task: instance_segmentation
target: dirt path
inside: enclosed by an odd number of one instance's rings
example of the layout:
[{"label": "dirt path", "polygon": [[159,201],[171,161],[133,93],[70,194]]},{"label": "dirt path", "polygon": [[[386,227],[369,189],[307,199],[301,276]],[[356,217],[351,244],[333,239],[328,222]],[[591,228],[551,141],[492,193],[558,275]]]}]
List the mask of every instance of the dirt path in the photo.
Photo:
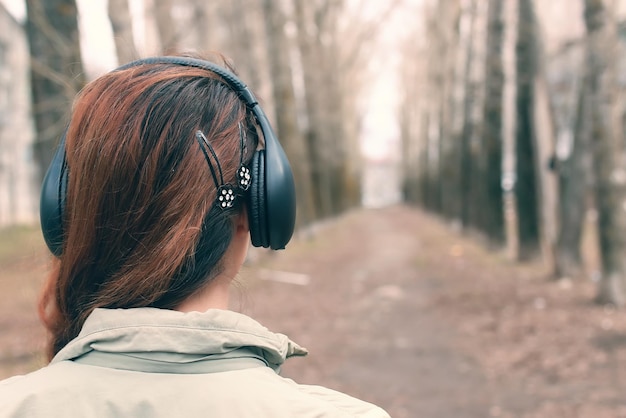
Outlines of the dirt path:
[{"label": "dirt path", "polygon": [[288,362],[284,374],[312,383],[323,383],[384,406],[395,418],[410,417],[487,417],[486,380],[480,369],[470,357],[455,350],[457,335],[442,318],[433,304],[441,284],[436,278],[418,269],[420,254],[431,245],[427,237],[420,234],[424,221],[405,209],[397,208],[391,210],[364,212],[348,215],[335,224],[323,228],[313,241],[297,243],[297,247],[275,257],[268,264],[273,268],[310,275],[310,285],[304,286],[266,282],[246,290],[246,302],[254,300],[252,309],[244,302],[244,309],[272,328],[283,331],[312,351],[308,358]]},{"label": "dirt path", "polygon": [[297,242],[286,251],[262,260],[260,268],[305,274],[310,280],[308,286],[261,280],[271,276],[268,271],[251,269],[245,275],[247,286],[240,309],[309,348],[310,357],[288,362],[283,373],[300,381],[328,385],[384,406],[395,417],[626,417],[626,403],[622,396],[626,339],[624,319],[609,308],[592,306],[593,284],[548,282],[538,264],[517,266],[456,233],[435,218],[405,207],[395,207],[382,210],[358,211],[320,229],[311,240]]},{"label": "dirt path", "polygon": [[[626,318],[613,308],[592,305],[595,285],[590,282],[549,282],[538,264],[516,265],[455,232],[433,216],[402,206],[377,210],[358,210],[319,227],[306,238],[300,236],[283,252],[252,251],[250,264],[243,273],[234,308],[254,317],[274,331],[283,332],[311,351],[307,358],[289,360],[282,373],[304,383],[320,384],[341,390],[385,407],[394,418],[501,417],[562,417],[601,418],[626,417]],[[47,262],[39,243],[25,257],[2,266],[0,277],[0,378],[38,367],[41,332],[34,313],[34,296]]]}]

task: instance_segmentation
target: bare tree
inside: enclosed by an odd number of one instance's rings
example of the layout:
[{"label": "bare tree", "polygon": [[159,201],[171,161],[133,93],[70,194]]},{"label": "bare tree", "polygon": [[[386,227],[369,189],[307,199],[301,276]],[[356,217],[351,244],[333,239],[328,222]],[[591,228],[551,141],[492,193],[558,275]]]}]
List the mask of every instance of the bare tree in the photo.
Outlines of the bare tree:
[{"label": "bare tree", "polygon": [[484,46],[482,29],[485,13],[482,12],[486,3],[476,0],[470,0],[465,13],[470,22],[467,35],[469,39],[465,46],[464,87],[460,139],[460,203],[461,209],[460,216],[461,224],[465,227],[472,225],[476,226],[476,213],[480,204],[475,196],[478,170],[477,145],[479,141],[480,132],[479,127],[482,123],[482,103],[484,95],[479,87],[484,75],[483,66],[483,53]]},{"label": "bare tree", "polygon": [[599,222],[599,234],[603,269],[597,301],[623,306],[626,302],[626,211],[623,206],[626,199],[626,150],[618,131],[615,102],[616,71],[614,58],[616,54],[617,38],[614,10],[607,6],[607,0],[585,0],[585,23],[588,36],[587,63],[588,67],[585,82],[588,89],[588,100],[591,128],[591,144],[593,151],[593,169],[595,177],[595,198],[598,210]]},{"label": "bare tree", "polygon": [[173,15],[173,0],[154,0],[153,7],[154,19],[155,17],[162,52],[166,54],[175,51],[179,48],[179,35],[177,23]]},{"label": "bare tree", "polygon": [[536,155],[537,129],[535,117],[536,98],[535,93],[535,82],[538,75],[540,54],[538,49],[537,30],[537,23],[532,0],[518,0],[518,32],[516,50],[516,76],[517,80],[516,95],[516,138],[515,142],[516,174],[515,193],[516,211],[518,222],[518,233],[520,248],[520,255],[524,257],[537,252],[539,245],[539,228],[538,197],[536,173]]},{"label": "bare tree", "polygon": [[425,208],[440,213],[442,209],[441,184],[441,176],[442,172],[441,165],[442,120],[440,111],[443,106],[441,92],[443,88],[444,69],[444,56],[441,52],[442,42],[442,29],[439,24],[440,2],[430,9],[426,8],[426,36],[430,41],[425,52],[427,61],[425,93],[428,98],[424,106],[424,116],[423,137],[424,144],[422,161],[423,165],[422,177],[424,196],[423,203]]},{"label": "bare tree", "polygon": [[503,14],[503,0],[489,0],[488,7],[487,52],[486,60],[484,113],[481,157],[479,161],[479,170],[482,180],[477,190],[479,198],[483,203],[483,210],[477,213],[477,224],[493,241],[502,242],[504,238],[504,223],[503,200],[501,183],[502,175],[502,112],[504,77],[502,56],[503,48],[504,23]]},{"label": "bare tree", "polygon": [[420,100],[419,92],[425,90],[427,85],[426,76],[427,69],[424,60],[418,58],[424,56],[426,47],[418,42],[413,42],[414,39],[426,39],[425,35],[415,28],[401,44],[401,52],[403,57],[400,68],[400,82],[405,88],[400,93],[398,119],[401,147],[401,189],[403,202],[424,206],[426,196],[425,187],[426,167],[424,163],[426,150],[424,124],[426,118],[425,101]]},{"label": "bare tree", "polygon": [[318,0],[309,2],[293,1],[294,21],[297,29],[297,37],[303,77],[305,107],[306,111],[306,136],[309,146],[316,204],[322,217],[334,215],[355,204],[349,199],[360,187],[350,171],[349,142],[347,126],[350,122],[347,108],[350,95],[349,81],[346,76],[352,69],[352,64],[343,58],[353,53],[348,43],[339,43],[340,36],[338,23],[340,15],[345,5],[344,0]]},{"label": "bare tree", "polygon": [[67,117],[72,99],[85,83],[80,50],[76,5],[74,0],[27,0],[27,19],[26,24],[31,56],[31,80],[34,117],[37,134],[34,148],[36,160],[41,168],[47,167],[51,160],[55,145],[67,125]]},{"label": "bare tree", "polygon": [[289,158],[293,163],[294,174],[298,195],[299,216],[298,225],[306,225],[316,218],[313,204],[310,167],[309,157],[305,142],[298,125],[295,96],[290,62],[289,41],[286,36],[284,28],[286,20],[279,0],[263,0],[263,10],[265,18],[268,50],[268,59],[272,76],[273,95],[278,134]]},{"label": "bare tree", "polygon": [[504,204],[506,249],[508,258],[512,260],[519,260],[519,229],[516,198],[514,191],[516,180],[515,165],[516,161],[515,152],[517,121],[516,109],[517,95],[517,56],[516,49],[518,38],[518,0],[506,0],[504,9],[505,29],[503,53],[504,74],[503,113],[503,174],[502,183]]},{"label": "bare tree", "polygon": [[375,43],[376,36],[385,20],[395,9],[398,1],[392,1],[380,8],[381,14],[374,19],[361,15],[361,8],[351,9],[352,5],[344,0],[314,0],[306,2],[291,0],[298,45],[299,67],[302,74],[304,121],[305,134],[310,152],[314,194],[320,216],[332,216],[346,209],[361,204],[361,157],[359,153],[358,133],[361,116],[357,106],[364,84],[367,52]]},{"label": "bare tree", "polygon": [[313,186],[313,195],[315,199],[315,204],[321,217],[330,216],[333,212],[333,197],[331,191],[332,174],[328,167],[329,160],[332,156],[333,140],[329,138],[327,126],[324,122],[324,112],[322,71],[325,71],[326,63],[319,33],[322,29],[316,23],[314,16],[319,2],[303,2],[295,0],[293,4],[294,8],[294,21],[298,29],[297,34],[297,39],[302,66],[306,115],[306,122],[305,135],[307,140],[311,162],[311,170]]},{"label": "bare tree", "polygon": [[[477,75],[481,72],[476,50],[480,42],[476,23],[478,14],[477,2],[471,0],[429,3],[423,5],[422,12],[426,19],[424,33],[416,32],[406,46],[404,52],[405,60],[403,81],[404,91],[401,118],[402,124],[405,197],[414,202],[420,202],[428,209],[462,221],[465,226],[468,222],[472,180],[476,158],[472,144],[478,136],[472,131],[477,131],[477,111],[480,106],[478,86],[485,74]],[[414,39],[428,39],[422,46]]]},{"label": "bare tree", "polygon": [[303,78],[306,115],[306,136],[310,153],[315,202],[320,216],[325,217],[338,213],[348,206],[344,201],[345,195],[342,182],[344,178],[343,165],[346,159],[346,140],[344,126],[346,122],[343,105],[343,90],[339,63],[340,57],[336,42],[337,17],[343,2],[323,0],[319,1],[304,2],[294,1],[294,20],[298,29],[297,35]]},{"label": "bare tree", "polygon": [[456,117],[455,94],[455,87],[462,75],[456,71],[457,59],[459,48],[459,26],[461,13],[460,0],[439,2],[438,13],[440,42],[437,49],[442,56],[442,66],[438,82],[439,86],[438,112],[440,130],[439,149],[440,160],[439,167],[441,206],[441,214],[454,219],[460,217],[460,201],[459,197],[460,183],[459,178],[460,172],[458,162],[461,147],[454,130],[454,121]]},{"label": "bare tree", "polygon": [[404,201],[413,204],[423,204],[424,195],[422,190],[423,168],[421,159],[424,153],[424,135],[422,130],[424,114],[424,100],[419,100],[421,91],[425,86],[424,74],[425,70],[424,60],[416,58],[424,55],[424,46],[413,40],[425,38],[419,30],[414,30],[402,44],[402,54],[404,58],[401,63],[401,84],[405,87],[400,93],[399,122],[402,151],[401,155],[402,193]]},{"label": "bare tree", "polygon": [[205,53],[216,48],[219,43],[216,39],[217,38],[218,8],[225,6],[224,3],[221,4],[217,2],[202,0],[188,0],[188,6],[190,10],[191,17],[190,21],[191,27],[189,31],[195,37],[191,43],[202,53]]},{"label": "bare tree", "polygon": [[558,187],[557,180],[548,163],[554,154],[556,138],[553,108],[550,101],[550,95],[544,62],[544,55],[542,51],[538,56],[537,73],[533,84],[534,108],[534,139],[533,143],[535,186],[537,205],[536,210],[539,221],[539,244],[546,265],[551,273],[555,271],[555,250],[557,231],[557,203]]},{"label": "bare tree", "polygon": [[562,145],[568,148],[562,155],[555,155],[553,162],[554,168],[557,173],[559,182],[559,226],[555,252],[555,278],[574,277],[579,275],[581,268],[582,261],[580,249],[583,225],[585,219],[587,196],[589,192],[589,179],[586,157],[589,151],[590,105],[587,101],[588,93],[588,82],[585,87],[573,88],[578,95],[575,122],[572,131],[566,131],[562,134],[570,137],[561,139],[572,143]]},{"label": "bare tree", "polygon": [[[339,85],[331,90],[331,102],[341,103],[341,116],[339,120],[343,122],[342,132],[345,137],[343,153],[344,160],[341,165],[343,208],[361,205],[361,181],[363,170],[363,162],[360,151],[359,131],[363,124],[359,103],[362,99],[361,93],[370,82],[372,74],[368,69],[373,49],[384,50],[389,48],[381,39],[384,25],[389,24],[401,8],[404,0],[392,0],[385,2],[373,2],[363,0],[357,3],[341,0],[343,8],[334,20],[336,29],[328,34],[327,39],[333,40],[332,47],[336,54],[336,58],[330,60],[337,63],[336,69]],[[377,4],[378,12],[372,16],[367,16],[365,5]],[[356,13],[353,18],[345,18],[346,13],[355,10],[363,13]]]},{"label": "bare tree", "polygon": [[133,29],[128,0],[108,0],[108,13],[111,24],[116,50],[119,65],[139,58],[134,41],[133,34]]},{"label": "bare tree", "polygon": [[549,163],[550,168],[554,170],[558,183],[558,200],[557,209],[559,222],[555,242],[555,264],[552,272],[555,279],[579,277],[582,273],[582,264],[581,243],[586,214],[591,197],[590,121],[591,111],[587,100],[589,84],[584,81],[587,64],[583,64],[586,53],[584,38],[573,42],[568,42],[552,57],[551,64],[556,70],[557,75],[552,77],[552,85],[556,127],[558,131],[554,154]]},{"label": "bare tree", "polygon": [[262,89],[268,83],[266,71],[267,63],[263,53],[266,49],[263,23],[263,15],[260,2],[256,0],[233,0],[228,2],[228,6],[224,5],[229,36],[226,37],[227,49],[232,56],[241,74],[254,89]]}]

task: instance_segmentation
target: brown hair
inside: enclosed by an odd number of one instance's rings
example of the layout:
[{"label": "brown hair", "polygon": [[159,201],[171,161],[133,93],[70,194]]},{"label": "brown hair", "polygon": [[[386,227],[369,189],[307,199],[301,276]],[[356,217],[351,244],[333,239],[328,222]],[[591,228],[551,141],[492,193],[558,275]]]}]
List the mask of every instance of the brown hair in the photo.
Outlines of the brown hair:
[{"label": "brown hair", "polygon": [[72,339],[77,336],[85,320],[96,307],[125,308],[150,306],[171,309],[207,283],[220,272],[220,261],[232,238],[234,217],[240,212],[241,205],[225,211],[215,206],[216,188],[208,164],[195,136],[196,130],[202,130],[218,156],[225,182],[234,182],[241,155],[239,123],[247,131],[244,160],[249,161],[256,146],[257,137],[252,117],[235,92],[214,73],[198,68],[169,64],[149,64],[109,73],[87,85],[77,96],[66,138],[66,154],[69,176],[64,225],[65,229],[63,253],[49,277],[41,297],[39,309],[40,315],[51,335],[48,351],[50,359]]}]

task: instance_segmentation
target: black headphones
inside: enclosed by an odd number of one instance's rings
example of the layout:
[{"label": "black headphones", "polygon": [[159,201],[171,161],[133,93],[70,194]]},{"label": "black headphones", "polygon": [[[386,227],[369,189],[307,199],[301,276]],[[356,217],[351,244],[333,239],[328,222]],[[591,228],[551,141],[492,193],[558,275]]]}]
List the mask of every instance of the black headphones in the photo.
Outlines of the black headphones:
[{"label": "black headphones", "polygon": [[[268,247],[272,249],[283,249],[289,241],[294,231],[296,211],[296,200],[294,179],[290,164],[266,116],[253,94],[243,82],[231,72],[213,63],[198,59],[182,57],[165,56],[138,60],[124,65],[112,71],[118,71],[137,66],[149,64],[171,64],[201,68],[214,73],[221,77],[226,84],[234,90],[254,116],[262,132],[265,142],[265,148],[255,151],[250,164],[251,182],[247,197],[247,210],[252,244],[257,247]],[[65,133],[57,149],[43,181],[40,204],[40,217],[43,236],[50,251],[58,257],[62,254],[64,229],[63,222],[68,180],[68,173],[65,155]]]}]

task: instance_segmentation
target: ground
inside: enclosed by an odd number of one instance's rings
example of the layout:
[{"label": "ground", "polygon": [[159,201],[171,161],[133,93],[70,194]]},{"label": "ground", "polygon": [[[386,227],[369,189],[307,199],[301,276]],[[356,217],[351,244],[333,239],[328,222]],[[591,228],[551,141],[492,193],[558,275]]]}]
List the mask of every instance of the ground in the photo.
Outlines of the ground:
[{"label": "ground", "polygon": [[[235,289],[233,309],[249,314],[275,331],[284,333],[311,351],[307,357],[288,360],[281,373],[302,383],[322,384],[378,404],[395,418],[434,417],[626,417],[626,399],[622,395],[626,377],[626,320],[623,313],[611,307],[594,305],[595,284],[588,280],[549,281],[541,262],[511,263],[500,250],[486,248],[477,240],[465,236],[435,217],[401,205],[383,209],[358,210],[299,234],[286,251],[274,253],[254,249]],[[20,247],[19,253],[0,248],[0,378],[30,370],[42,364],[40,352],[43,333],[36,319],[34,300],[49,261],[37,236],[18,234],[10,239],[10,248]]]}]

